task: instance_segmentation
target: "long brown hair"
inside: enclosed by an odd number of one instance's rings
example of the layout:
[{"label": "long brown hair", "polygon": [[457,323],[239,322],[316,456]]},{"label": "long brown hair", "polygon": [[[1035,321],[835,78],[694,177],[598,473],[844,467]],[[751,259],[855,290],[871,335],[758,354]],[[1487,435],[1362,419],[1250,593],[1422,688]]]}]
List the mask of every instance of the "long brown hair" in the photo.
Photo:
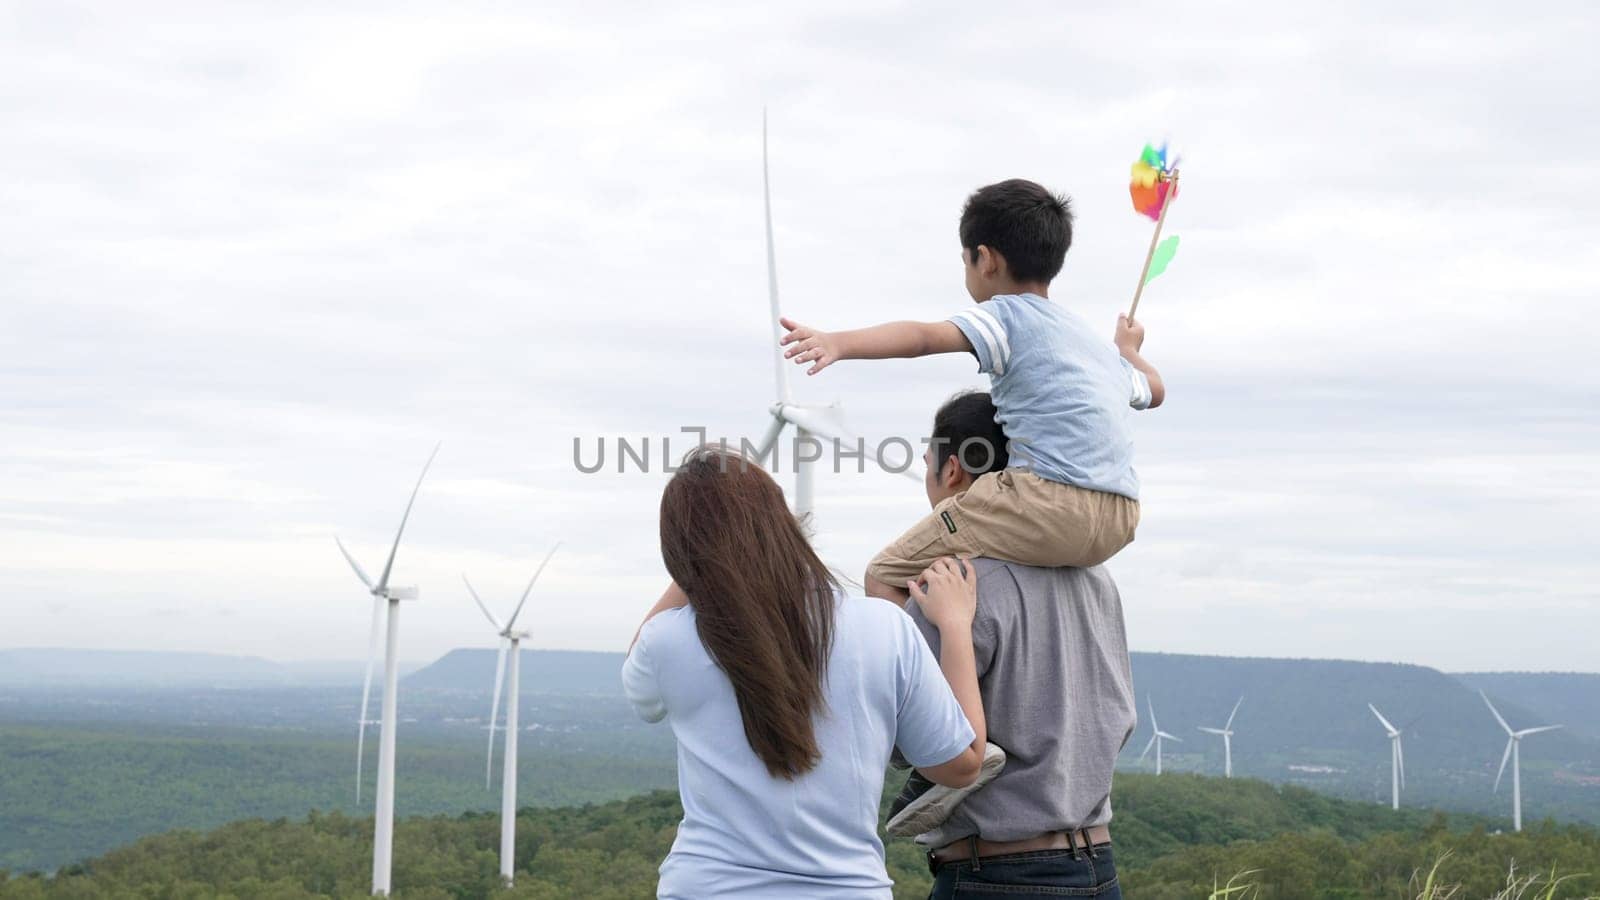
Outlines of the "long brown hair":
[{"label": "long brown hair", "polygon": [[723,449],[702,447],[690,452],[664,491],[660,516],[661,549],[667,571],[688,597],[696,616],[698,634],[709,655],[731,680],[749,745],[773,776],[791,780],[813,768],[821,758],[813,721],[825,705],[823,686],[833,635],[836,580],[814,551],[775,482],[755,461]]}]

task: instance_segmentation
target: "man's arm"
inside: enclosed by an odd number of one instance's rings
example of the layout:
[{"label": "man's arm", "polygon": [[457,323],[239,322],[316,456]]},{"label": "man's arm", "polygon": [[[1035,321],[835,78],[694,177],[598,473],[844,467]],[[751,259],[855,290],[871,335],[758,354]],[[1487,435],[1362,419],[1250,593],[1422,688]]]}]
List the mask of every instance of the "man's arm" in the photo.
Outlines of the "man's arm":
[{"label": "man's arm", "polygon": [[780,323],[788,330],[779,343],[788,347],[784,356],[798,364],[813,363],[807,375],[814,375],[834,362],[846,359],[910,358],[943,353],[972,352],[972,346],[959,327],[950,322],[893,322],[861,329],[835,332],[826,332],[804,326],[788,318],[781,318]]},{"label": "man's arm", "polygon": [[1121,355],[1137,370],[1145,375],[1150,385],[1151,397],[1147,408],[1154,409],[1163,403],[1165,395],[1164,384],[1157,369],[1142,357],[1140,351],[1145,335],[1145,330],[1142,324],[1122,314],[1118,318],[1115,338],[1115,342]]}]

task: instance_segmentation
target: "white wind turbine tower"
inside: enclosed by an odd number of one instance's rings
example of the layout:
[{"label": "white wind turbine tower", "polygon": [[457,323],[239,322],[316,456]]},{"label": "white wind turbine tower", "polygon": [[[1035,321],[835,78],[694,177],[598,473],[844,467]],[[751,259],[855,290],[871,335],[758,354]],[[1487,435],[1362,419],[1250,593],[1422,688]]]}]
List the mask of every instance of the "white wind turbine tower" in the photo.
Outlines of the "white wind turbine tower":
[{"label": "white wind turbine tower", "polygon": [[391,587],[389,581],[398,548],[421,484],[439,449],[437,444],[425,464],[408,501],[388,557],[378,579],[373,582],[339,539],[335,539],[342,554],[374,599],[368,654],[358,726],[357,797],[359,802],[365,728],[374,722],[368,718],[371,685],[380,627],[386,620],[387,625],[382,702],[379,760],[375,813],[372,888],[373,895],[388,895],[390,887],[393,834],[395,750],[397,717],[398,613],[400,600],[416,600],[420,592],[414,587]]},{"label": "white wind turbine tower", "polygon": [[[788,380],[788,367],[792,364],[784,358],[776,340],[782,333],[771,207],[768,166],[766,113],[763,109],[763,189],[769,296],[771,323],[774,330],[773,341],[777,398],[769,409],[773,420],[756,448],[758,458],[763,459],[774,450],[786,426],[793,425],[796,431],[794,513],[801,518],[810,515],[814,506],[815,461],[800,455],[802,447],[814,447],[820,459],[825,441],[835,440],[853,447],[856,439],[844,423],[842,410],[837,402],[823,406],[800,404],[793,401]],[[898,473],[919,481],[919,477],[908,468]],[[774,456],[775,467],[781,463],[781,453]]]},{"label": "white wind turbine tower", "polygon": [[1230,713],[1226,723],[1221,729],[1210,727],[1200,726],[1198,730],[1208,733],[1221,736],[1223,738],[1225,754],[1225,778],[1232,778],[1231,738],[1234,734],[1231,727],[1242,700],[1241,696]]},{"label": "white wind turbine tower", "polygon": [[463,573],[462,579],[473,599],[501,638],[496,665],[493,699],[489,724],[488,759],[486,766],[486,787],[491,786],[494,738],[503,681],[510,681],[505,729],[505,745],[502,772],[501,828],[501,878],[509,887],[514,877],[516,807],[518,718],[520,686],[520,643],[530,632],[515,630],[515,624],[538,578],[559,546],[559,542],[546,556],[535,571],[511,616],[502,624],[488,609]]},{"label": "white wind turbine tower", "polygon": [[1513,814],[1514,830],[1520,832],[1522,828],[1522,819],[1520,773],[1520,742],[1522,738],[1532,734],[1559,729],[1562,725],[1553,725],[1517,730],[1513,730],[1489,700],[1486,694],[1480,690],[1480,694],[1497,721],[1508,735],[1508,741],[1497,776],[1494,789],[1496,793],[1509,760],[1513,773]]},{"label": "white wind turbine tower", "polygon": [[1147,694],[1147,707],[1149,711],[1153,733],[1152,737],[1137,761],[1142,762],[1153,747],[1156,751],[1155,766],[1155,774],[1159,776],[1162,772],[1162,749],[1164,740],[1170,740],[1182,743],[1182,739],[1160,730],[1153,709],[1153,702]]},{"label": "white wind turbine tower", "polygon": [[1404,787],[1405,780],[1402,738],[1403,730],[1395,727],[1377,709],[1373,704],[1369,703],[1369,708],[1384,728],[1391,742],[1392,786],[1392,809],[1398,810],[1400,806],[1400,794]]}]

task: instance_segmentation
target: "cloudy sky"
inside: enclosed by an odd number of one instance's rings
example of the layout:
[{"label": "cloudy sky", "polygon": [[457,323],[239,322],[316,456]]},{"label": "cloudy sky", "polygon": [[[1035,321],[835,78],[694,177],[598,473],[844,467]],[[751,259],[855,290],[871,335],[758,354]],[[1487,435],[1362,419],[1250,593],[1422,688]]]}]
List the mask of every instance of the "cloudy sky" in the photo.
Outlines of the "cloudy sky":
[{"label": "cloudy sky", "polygon": [[[332,544],[335,532],[376,568],[420,464],[443,441],[395,571],[424,594],[404,608],[403,655],[416,661],[493,638],[459,585],[465,570],[494,604],[507,605],[547,547],[565,540],[526,614],[536,646],[620,650],[665,581],[655,538],[662,472],[577,472],[573,440],[660,439],[690,425],[733,436],[761,431],[773,393],[761,228],[760,115],[770,109],[774,208],[785,311],[824,328],[943,316],[964,305],[954,226],[965,193],[1001,177],[1026,176],[1073,195],[1080,231],[1052,296],[1107,328],[1129,299],[1150,230],[1126,201],[1127,167],[1145,139],[1170,136],[1185,154],[1185,193],[1168,220],[1184,250],[1142,304],[1148,355],[1167,375],[1169,405],[1136,418],[1145,515],[1137,543],[1113,561],[1136,650],[1404,660],[1450,668],[1600,669],[1600,519],[1599,214],[1596,18],[1588,3],[1352,3],[1341,12],[1282,3],[1118,4],[1114,11],[1068,12],[1060,5],[850,3],[778,5],[274,3],[0,3],[0,555],[0,645],[210,650],[292,659],[354,657],[363,653],[368,602]],[[934,405],[955,389],[983,384],[969,359],[842,364],[795,386],[806,401],[842,401],[855,428],[871,438],[922,435]],[[821,477],[816,520],[825,557],[849,574],[925,509],[917,486],[879,472]]]}]

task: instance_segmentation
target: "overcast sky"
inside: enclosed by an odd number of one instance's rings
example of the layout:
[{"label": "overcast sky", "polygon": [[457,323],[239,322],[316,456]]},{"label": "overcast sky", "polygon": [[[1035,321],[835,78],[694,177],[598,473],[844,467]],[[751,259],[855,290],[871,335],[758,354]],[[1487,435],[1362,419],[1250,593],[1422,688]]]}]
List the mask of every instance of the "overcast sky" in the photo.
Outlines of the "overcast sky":
[{"label": "overcast sky", "polygon": [[[370,606],[333,544],[335,532],[376,569],[418,469],[436,440],[444,442],[395,570],[423,596],[403,609],[403,656],[414,661],[494,639],[458,582],[466,570],[491,603],[507,608],[545,549],[565,540],[525,615],[534,646],[620,650],[665,583],[655,534],[662,473],[578,473],[573,438],[660,437],[697,424],[724,435],[759,434],[774,394],[761,227],[760,119],[769,107],[779,268],[786,312],[823,328],[946,315],[964,305],[955,220],[967,191],[1005,177],[1030,177],[1074,197],[1079,233],[1051,295],[1107,329],[1129,300],[1150,231],[1126,199],[1127,168],[1146,139],[1170,136],[1184,153],[1185,191],[1168,218],[1184,249],[1140,307],[1170,400],[1135,419],[1145,518],[1136,543],[1113,561],[1135,650],[1413,661],[1449,669],[1600,669],[1600,429],[1597,55],[1593,5],[1564,3],[1144,4],[1073,13],[1061,5],[848,3],[777,5],[273,3],[0,3],[0,551],[0,645],[233,651],[283,659],[360,657]],[[943,396],[983,382],[968,358],[840,364],[795,386],[801,399],[841,402],[862,434],[920,436]],[[849,472],[820,478],[816,520],[824,556],[849,576],[926,508],[920,487],[897,477]]]}]

